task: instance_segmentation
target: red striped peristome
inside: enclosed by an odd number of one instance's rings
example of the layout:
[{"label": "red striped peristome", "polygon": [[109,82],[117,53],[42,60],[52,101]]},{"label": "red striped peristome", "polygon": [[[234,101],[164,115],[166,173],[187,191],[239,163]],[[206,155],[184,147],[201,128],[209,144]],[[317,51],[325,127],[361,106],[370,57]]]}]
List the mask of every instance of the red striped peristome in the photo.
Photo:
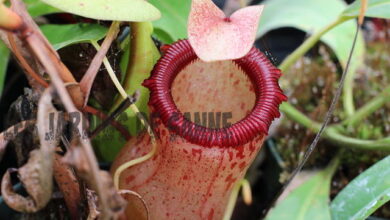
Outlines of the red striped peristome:
[{"label": "red striped peristome", "polygon": [[[278,105],[286,99],[277,83],[281,74],[279,70],[272,65],[261,52],[254,48],[242,59],[206,63],[198,59],[187,40],[181,40],[166,48],[163,56],[156,64],[151,77],[143,83],[152,91],[149,102],[150,120],[156,137],[157,149],[153,157],[148,160],[124,170],[119,179],[119,188],[135,191],[141,195],[149,210],[149,219],[154,220],[205,220],[219,220],[223,218],[229,198],[236,183],[243,178],[261,148],[272,120],[279,116]],[[142,157],[152,150],[151,137],[144,131],[139,136],[131,138],[121,150],[111,167],[112,173],[121,165],[133,159]],[[183,117],[186,112],[232,112],[231,125],[219,128],[195,124]],[[130,200],[126,213],[135,219],[137,204]]]},{"label": "red striped peristome", "polygon": [[158,62],[153,69],[151,77],[142,84],[151,90],[149,105],[152,105],[160,116],[163,123],[180,136],[192,143],[207,147],[215,146],[224,147],[232,147],[246,144],[256,136],[260,134],[267,134],[272,121],[280,115],[278,108],[281,102],[288,100],[278,85],[278,80],[281,75],[280,70],[273,66],[266,56],[257,49],[253,47],[248,54],[242,58],[233,60],[247,75],[253,83],[256,96],[255,105],[250,114],[243,119],[227,128],[222,128],[218,129],[208,128],[198,125],[186,119],[176,106],[170,92],[171,86],[176,76],[188,65],[198,59],[188,40],[181,40],[168,47],[164,55]]}]

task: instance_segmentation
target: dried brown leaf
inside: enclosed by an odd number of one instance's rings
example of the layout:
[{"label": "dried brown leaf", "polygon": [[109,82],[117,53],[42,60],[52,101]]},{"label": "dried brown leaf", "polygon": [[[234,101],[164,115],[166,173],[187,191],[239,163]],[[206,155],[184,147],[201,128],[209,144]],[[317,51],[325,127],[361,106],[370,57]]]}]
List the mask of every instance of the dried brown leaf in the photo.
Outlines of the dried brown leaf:
[{"label": "dried brown leaf", "polygon": [[54,177],[57,184],[62,193],[67,207],[70,215],[72,219],[80,219],[80,213],[82,204],[80,192],[80,186],[78,181],[72,169],[62,161],[62,157],[56,153],[55,157],[53,169],[54,169]]},{"label": "dried brown leaf", "polygon": [[51,197],[53,184],[52,182],[53,164],[54,149],[57,144],[57,139],[48,139],[46,133],[49,129],[49,120],[47,120],[47,115],[56,111],[51,102],[52,98],[50,93],[52,88],[49,88],[43,93],[38,105],[38,114],[37,119],[38,133],[40,140],[40,149],[34,150],[30,153],[30,157],[27,163],[18,170],[19,178],[23,184],[28,194],[28,197],[23,197],[15,193],[12,188],[9,171],[4,175],[1,189],[3,197],[8,206],[18,211],[31,213],[39,210],[46,206]]},{"label": "dried brown leaf", "polygon": [[87,192],[87,196],[88,206],[89,212],[87,220],[94,220],[99,218],[100,213],[97,208],[97,200],[98,200],[95,192],[91,190],[87,189],[86,192]]},{"label": "dried brown leaf", "polygon": [[77,173],[77,175],[84,179],[84,180],[88,180],[91,176],[91,172],[88,164],[85,157],[85,152],[83,148],[77,146],[73,146],[76,144],[72,142],[73,147],[66,153],[62,160],[65,164],[69,165],[75,169]]},{"label": "dried brown leaf", "polygon": [[[67,164],[71,165],[75,169],[77,173],[87,184],[87,185],[93,189],[94,183],[91,175],[92,175],[91,169],[86,161],[86,154],[84,148],[79,147],[77,143],[68,151],[63,160]],[[99,181],[102,185],[104,187],[107,198],[108,206],[112,212],[113,216],[112,217],[116,219],[125,214],[123,212],[125,209],[126,203],[124,199],[120,196],[118,194],[114,187],[111,176],[108,172],[104,171],[99,171],[99,177],[100,175]]]},{"label": "dried brown leaf", "polygon": [[9,141],[10,141],[16,137],[16,135],[23,131],[28,127],[31,125],[35,124],[35,120],[25,120],[27,121],[23,121],[17,124],[12,126],[5,131],[1,133],[0,134],[0,161],[1,161],[7,145]]},{"label": "dried brown leaf", "polygon": [[35,150],[31,152],[30,157],[27,164],[22,167],[18,170],[19,177],[29,195],[28,197],[24,197],[14,192],[12,188],[9,171],[7,171],[2,180],[2,185],[1,189],[4,200],[9,207],[20,212],[26,212],[30,213],[38,211],[46,206],[49,201],[51,197],[52,189],[52,160],[49,158],[53,155],[47,155],[40,150]]},{"label": "dried brown leaf", "polygon": [[[35,26],[25,22],[23,30],[19,30],[19,34],[18,37],[26,43],[44,68],[50,77],[51,82],[53,85],[63,104],[68,112],[77,113],[83,117],[76,107],[76,106],[80,109],[83,102],[79,102],[77,99],[82,97],[82,94],[69,94],[63,82],[70,83],[75,82],[67,79],[74,79],[72,75],[58,57],[58,56],[45,37],[40,33],[39,29]],[[88,166],[87,169],[91,178],[88,180],[93,190],[95,190],[99,197],[100,209],[102,213],[101,219],[110,219],[115,217],[116,211],[110,206],[109,197],[107,190],[100,181],[99,168],[89,139],[82,139],[80,144],[85,152],[85,162]],[[11,0],[13,10],[21,16],[25,20],[27,18],[31,19],[23,3],[19,0]],[[82,123],[79,123],[79,131],[83,131]]]}]

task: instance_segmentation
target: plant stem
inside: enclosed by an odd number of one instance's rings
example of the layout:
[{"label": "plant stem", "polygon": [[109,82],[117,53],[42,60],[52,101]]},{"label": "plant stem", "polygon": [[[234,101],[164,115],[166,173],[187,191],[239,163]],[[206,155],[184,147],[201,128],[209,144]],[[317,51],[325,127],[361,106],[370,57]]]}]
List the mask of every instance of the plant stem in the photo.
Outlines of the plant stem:
[{"label": "plant stem", "polygon": [[280,111],[282,111],[287,117],[304,126],[311,130],[313,132],[317,132],[320,130],[321,124],[312,120],[308,117],[302,113],[290,104],[290,103],[285,102],[280,105]]},{"label": "plant stem", "polygon": [[[104,56],[103,61],[103,63],[111,79],[118,91],[125,100],[127,98],[127,94],[126,92],[121,85],[121,84],[117,78],[114,71],[111,66],[106,56]],[[100,45],[96,42],[98,41],[92,41],[90,42],[94,47],[98,52],[101,48]]]},{"label": "plant stem", "polygon": [[247,179],[242,179],[237,182],[232,190],[225,212],[223,219],[224,220],[230,220],[233,213],[237,198],[241,187],[245,187],[250,189],[250,185]]},{"label": "plant stem", "polygon": [[[340,126],[348,122],[346,121],[342,122],[344,123],[332,125],[325,129],[324,134],[324,138],[329,141],[336,144],[352,148],[355,148],[367,150],[383,150],[390,151],[390,137],[382,139],[376,140],[363,140],[346,136],[341,133],[345,130]],[[314,133],[318,132],[320,130],[321,124],[317,122],[312,120],[288,103],[284,103],[280,106],[280,110],[290,119],[308,128]],[[357,112],[352,119],[357,122],[374,111],[382,106],[389,99],[390,85],[382,94],[373,100]]]},{"label": "plant stem", "polygon": [[[330,141],[336,143],[351,147],[368,150],[390,150],[390,137],[378,140],[363,140],[345,136],[341,133],[344,129],[340,130],[340,125],[348,125],[350,126],[355,125],[369,115],[374,112],[389,101],[390,86],[386,88],[383,92],[360,109],[354,113],[352,89],[353,75],[353,71],[347,74],[346,83],[346,87],[344,90],[344,106],[350,114],[352,116],[338,125],[334,125],[326,129],[325,130],[324,137]],[[325,27],[305,41],[302,45],[286,58],[279,67],[283,71],[285,71],[311,48],[323,35],[336,26],[352,18],[340,18]],[[289,118],[311,130],[313,132],[317,132],[320,130],[321,124],[312,120],[288,103],[284,103],[280,106],[280,110]]]},{"label": "plant stem", "polygon": [[319,31],[311,36],[301,45],[292,53],[280,64],[279,69],[283,72],[284,72],[301,57],[319,41],[321,37],[333,28],[340,24],[344,22],[349,19],[343,17],[339,17],[338,19],[319,30]]},{"label": "plant stem", "polygon": [[343,125],[349,126],[353,126],[360,122],[365,118],[377,110],[385,104],[390,101],[390,86],[389,86],[384,89],[382,93],[378,95],[373,99],[366,104],[357,111],[353,115],[342,122]]},{"label": "plant stem", "polygon": [[365,150],[373,150],[390,151],[390,137],[382,138],[384,139],[374,140],[363,140],[350,137],[348,137],[340,133],[336,128],[337,127],[328,127],[325,132],[324,135],[328,140],[338,145]]},{"label": "plant stem", "polygon": [[353,97],[353,85],[356,68],[351,68],[348,72],[345,79],[345,84],[343,88],[343,94],[342,101],[344,109],[345,112],[347,116],[352,116],[355,112],[355,107]]}]

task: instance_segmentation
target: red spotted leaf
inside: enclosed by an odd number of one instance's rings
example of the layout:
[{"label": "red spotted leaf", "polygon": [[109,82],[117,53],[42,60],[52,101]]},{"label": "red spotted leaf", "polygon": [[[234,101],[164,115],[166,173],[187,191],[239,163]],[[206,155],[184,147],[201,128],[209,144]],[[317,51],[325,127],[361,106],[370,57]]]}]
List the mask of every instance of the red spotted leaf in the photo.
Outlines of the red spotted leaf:
[{"label": "red spotted leaf", "polygon": [[241,58],[247,54],[253,45],[258,25],[259,19],[263,9],[263,6],[251,6],[243,8],[233,13],[230,17],[226,17],[224,13],[210,0],[193,0],[188,24],[188,34],[191,45],[200,59],[207,61],[228,60]]}]

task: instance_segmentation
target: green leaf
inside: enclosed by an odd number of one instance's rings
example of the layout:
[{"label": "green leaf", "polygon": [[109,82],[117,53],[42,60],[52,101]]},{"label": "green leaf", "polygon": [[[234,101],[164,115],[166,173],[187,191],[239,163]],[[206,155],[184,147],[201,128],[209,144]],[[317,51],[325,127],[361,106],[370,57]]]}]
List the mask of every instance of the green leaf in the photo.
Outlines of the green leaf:
[{"label": "green leaf", "polygon": [[[171,44],[175,42],[175,41],[168,33],[161,29],[157,28],[156,29],[155,27],[153,36],[157,38],[160,41],[166,44]],[[182,39],[184,39],[183,37]]]},{"label": "green leaf", "polygon": [[[365,16],[370,17],[375,17],[387,19],[390,19],[390,0],[369,0],[368,3],[368,7]],[[342,15],[346,17],[356,17],[359,15],[361,3],[361,0],[357,0],[350,5],[349,5]]]},{"label": "green leaf", "polygon": [[0,42],[0,97],[1,95],[3,90],[4,82],[6,75],[7,68],[9,59],[10,52],[9,51],[5,44],[1,41]]},{"label": "green leaf", "polygon": [[390,156],[387,157],[378,162],[358,176],[341,191],[332,202],[330,207],[331,207],[332,218],[335,220],[342,220],[347,219],[352,220],[365,219],[369,216],[376,210],[388,201],[390,200]]},{"label": "green leaf", "polygon": [[85,42],[88,42],[92,40],[96,41],[101,39],[105,36],[107,32],[107,28],[96,24],[71,24],[67,25],[44,25],[40,27],[42,31],[56,50],[67,46],[73,44]]},{"label": "green leaf", "polygon": [[[128,67],[123,84],[127,94],[132,94],[137,91],[138,91],[140,95],[136,105],[142,113],[146,113],[148,117],[148,111],[147,104],[149,100],[149,89],[141,85],[145,79],[149,78],[151,72],[158,59],[160,58],[160,54],[151,37],[154,28],[150,22],[143,22],[141,23],[131,23],[131,31],[130,50]],[[140,124],[139,120],[136,115],[131,109],[126,109],[126,113],[129,119],[125,124],[128,127],[131,134],[136,135],[139,131],[139,125],[137,128],[137,124]],[[119,98],[117,102],[123,98]]]},{"label": "green leaf", "polygon": [[46,4],[39,0],[24,0],[24,2],[27,6],[27,9],[29,13],[32,17],[36,17],[44,15],[49,14],[60,12],[62,11],[58,9],[50,6]]},{"label": "green leaf", "polygon": [[[346,4],[340,0],[294,0],[293,5],[290,0],[269,0],[264,3],[265,7],[263,14],[260,20],[259,29],[257,36],[260,37],[272,30],[284,27],[293,27],[311,34],[315,32],[335,21],[344,10],[346,8]],[[354,34],[356,30],[356,22],[351,20],[337,26],[323,36],[321,40],[333,50],[343,67],[345,67],[351,47]],[[354,54],[354,60],[361,59],[364,53],[364,43],[362,35],[360,34],[357,41]],[[351,71],[355,68],[351,66]]]},{"label": "green leaf", "polygon": [[[177,0],[149,0],[154,5],[160,10],[162,15],[161,19],[153,22],[153,27],[154,25],[155,30],[154,34],[161,40],[169,40],[166,35],[170,36],[170,38],[174,41],[187,38],[187,21],[191,6],[191,0],[180,0],[180,4]],[[169,43],[168,41],[163,43]]]},{"label": "green leaf", "polygon": [[128,21],[133,21],[137,22],[144,21],[151,21],[160,18],[160,12],[151,4],[144,0],[76,0],[41,0],[44,2],[54,7],[70,13],[94,19],[103,20]]},{"label": "green leaf", "polygon": [[325,170],[319,172],[290,193],[286,199],[277,204],[278,205],[267,214],[266,220],[279,220],[283,219],[306,220],[330,220],[331,218],[329,207],[329,195],[331,178],[338,165],[338,158],[335,158]]}]

